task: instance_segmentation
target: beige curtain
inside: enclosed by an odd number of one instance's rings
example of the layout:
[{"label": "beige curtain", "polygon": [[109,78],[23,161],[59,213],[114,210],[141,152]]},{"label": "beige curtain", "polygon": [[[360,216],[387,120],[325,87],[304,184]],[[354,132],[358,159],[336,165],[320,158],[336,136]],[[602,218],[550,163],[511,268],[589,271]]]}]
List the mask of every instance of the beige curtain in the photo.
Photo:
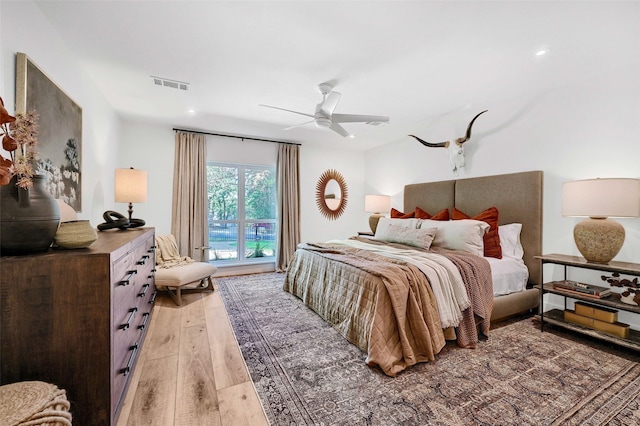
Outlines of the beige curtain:
[{"label": "beige curtain", "polygon": [[290,144],[280,144],[278,153],[276,173],[278,201],[278,216],[279,220],[278,229],[278,245],[276,265],[276,270],[281,273],[287,269],[290,259],[300,241],[300,201],[299,178],[299,146]]},{"label": "beige curtain", "polygon": [[180,253],[184,256],[188,256],[198,261],[208,261],[205,257],[205,253],[209,253],[202,248],[208,245],[207,196],[206,161],[206,137],[202,134],[177,131],[175,137],[175,149],[172,214],[171,232],[176,238]]}]

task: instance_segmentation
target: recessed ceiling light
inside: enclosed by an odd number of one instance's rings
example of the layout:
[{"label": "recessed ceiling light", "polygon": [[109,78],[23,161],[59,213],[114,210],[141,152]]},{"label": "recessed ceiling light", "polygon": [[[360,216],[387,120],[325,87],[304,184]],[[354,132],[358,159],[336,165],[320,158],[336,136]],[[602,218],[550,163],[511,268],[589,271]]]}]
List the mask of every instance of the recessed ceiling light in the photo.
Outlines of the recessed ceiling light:
[{"label": "recessed ceiling light", "polygon": [[535,54],[537,56],[543,56],[550,52],[551,48],[549,47],[542,47],[537,50]]},{"label": "recessed ceiling light", "polygon": [[190,114],[195,114],[196,112],[196,110],[194,109],[189,109],[188,112]]}]

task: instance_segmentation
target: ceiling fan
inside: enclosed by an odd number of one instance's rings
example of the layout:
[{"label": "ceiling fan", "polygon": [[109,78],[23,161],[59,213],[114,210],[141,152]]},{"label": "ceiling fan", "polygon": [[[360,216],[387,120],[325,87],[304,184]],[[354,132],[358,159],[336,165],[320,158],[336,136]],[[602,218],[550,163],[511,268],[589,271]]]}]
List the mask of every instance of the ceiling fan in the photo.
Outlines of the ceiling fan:
[{"label": "ceiling fan", "polygon": [[341,97],[341,93],[332,90],[333,86],[328,83],[323,83],[318,86],[319,91],[323,97],[323,101],[316,105],[315,114],[309,114],[269,105],[260,104],[260,106],[281,110],[309,117],[314,120],[309,121],[286,128],[286,130],[312,123],[321,128],[328,128],[336,132],[344,137],[353,137],[340,123],[364,122],[373,125],[378,125],[389,121],[389,117],[383,116],[366,115],[344,114],[335,114],[333,113]]}]

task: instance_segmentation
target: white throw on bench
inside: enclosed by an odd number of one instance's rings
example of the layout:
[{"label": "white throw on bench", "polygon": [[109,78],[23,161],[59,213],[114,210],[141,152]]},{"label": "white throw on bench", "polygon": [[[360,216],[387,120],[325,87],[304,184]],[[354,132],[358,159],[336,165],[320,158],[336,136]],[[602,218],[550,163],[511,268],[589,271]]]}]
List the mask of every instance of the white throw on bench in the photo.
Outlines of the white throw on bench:
[{"label": "white throw on bench", "polygon": [[183,293],[210,291],[214,291],[212,276],[217,272],[217,267],[207,262],[198,262],[186,256],[181,256],[178,250],[176,240],[172,234],[156,236],[156,268],[155,279],[156,287],[160,290],[166,290],[177,305],[181,305]]}]

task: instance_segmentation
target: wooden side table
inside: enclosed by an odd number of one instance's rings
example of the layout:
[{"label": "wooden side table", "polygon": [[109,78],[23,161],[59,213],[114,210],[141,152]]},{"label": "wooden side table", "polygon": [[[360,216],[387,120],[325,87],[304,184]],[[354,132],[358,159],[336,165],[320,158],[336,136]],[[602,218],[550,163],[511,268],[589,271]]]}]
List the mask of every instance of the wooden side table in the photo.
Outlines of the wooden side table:
[{"label": "wooden side table", "polygon": [[[562,291],[554,288],[553,283],[545,283],[542,277],[542,286],[537,286],[540,290],[539,318],[541,322],[541,331],[544,331],[544,324],[548,323],[622,346],[636,350],[640,350],[640,332],[632,329],[628,338],[623,338],[578,325],[564,320],[564,312],[559,309],[555,309],[545,312],[543,302],[543,294],[548,293],[564,296],[566,310],[567,298],[588,302],[593,305],[617,309],[623,311],[640,314],[640,306],[620,302],[620,295],[616,293],[600,299]],[[612,261],[607,264],[602,264],[587,262],[583,257],[559,254],[550,254],[534,257],[541,261],[542,265],[547,263],[560,265],[564,266],[564,279],[567,280],[567,271],[569,267],[616,273],[640,277],[640,264],[636,263]]]}]

